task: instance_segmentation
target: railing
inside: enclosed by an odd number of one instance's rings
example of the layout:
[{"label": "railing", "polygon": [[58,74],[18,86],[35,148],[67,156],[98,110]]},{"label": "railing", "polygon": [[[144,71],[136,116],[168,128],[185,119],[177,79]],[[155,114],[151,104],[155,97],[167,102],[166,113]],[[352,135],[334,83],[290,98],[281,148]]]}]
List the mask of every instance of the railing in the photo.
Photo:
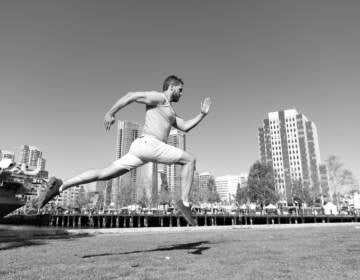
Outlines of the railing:
[{"label": "railing", "polygon": [[[47,225],[53,227],[82,228],[125,228],[148,227],[180,227],[187,226],[185,219],[179,215],[147,215],[143,214],[125,215],[65,215],[46,215],[48,218],[42,222],[42,225]],[[210,226],[223,225],[227,226],[236,225],[256,225],[265,224],[269,225],[282,224],[329,223],[350,222],[360,222],[360,217],[355,215],[339,215],[335,216],[331,215],[242,215],[212,214],[210,215],[196,215],[194,216],[199,226]]]}]

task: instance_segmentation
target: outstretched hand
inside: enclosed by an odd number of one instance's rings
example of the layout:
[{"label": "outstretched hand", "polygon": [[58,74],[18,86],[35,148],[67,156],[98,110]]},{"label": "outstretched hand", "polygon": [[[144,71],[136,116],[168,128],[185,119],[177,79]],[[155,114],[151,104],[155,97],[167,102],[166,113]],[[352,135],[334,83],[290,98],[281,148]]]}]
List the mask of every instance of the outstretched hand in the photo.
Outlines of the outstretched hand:
[{"label": "outstretched hand", "polygon": [[115,118],[112,116],[108,114],[106,114],[104,118],[104,122],[105,130],[108,131],[110,130],[111,125],[115,122]]},{"label": "outstretched hand", "polygon": [[201,113],[207,115],[210,109],[211,103],[211,99],[208,97],[206,97],[204,101],[201,104]]}]

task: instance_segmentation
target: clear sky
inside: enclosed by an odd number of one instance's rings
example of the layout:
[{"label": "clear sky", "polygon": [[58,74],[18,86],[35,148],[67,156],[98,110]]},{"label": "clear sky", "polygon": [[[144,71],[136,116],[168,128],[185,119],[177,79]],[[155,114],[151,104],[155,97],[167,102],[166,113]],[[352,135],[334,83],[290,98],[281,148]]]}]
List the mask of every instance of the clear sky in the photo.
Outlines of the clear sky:
[{"label": "clear sky", "polygon": [[[333,154],[341,157],[346,167],[360,179],[359,159],[360,155],[359,105],[360,73],[360,1],[255,1],[199,1],[174,1],[170,0],[138,1],[75,1],[33,1],[0,0],[0,149],[13,151],[18,155],[21,144],[34,145],[43,151],[50,174],[66,178],[89,168],[102,167],[115,159],[116,134],[114,127],[107,134],[103,126],[103,116],[116,100],[129,91],[140,90],[161,90],[162,81],[168,74],[177,74],[185,80],[184,95],[180,103],[175,106],[176,112],[186,120],[199,112],[201,100],[209,95],[214,102],[210,113],[202,123],[187,135],[187,150],[197,157],[198,172],[210,171],[216,176],[248,172],[250,165],[258,159],[258,128],[269,111],[295,108],[305,115],[317,125],[322,160]],[[118,119],[144,123],[144,106],[134,103],[117,114]]]}]

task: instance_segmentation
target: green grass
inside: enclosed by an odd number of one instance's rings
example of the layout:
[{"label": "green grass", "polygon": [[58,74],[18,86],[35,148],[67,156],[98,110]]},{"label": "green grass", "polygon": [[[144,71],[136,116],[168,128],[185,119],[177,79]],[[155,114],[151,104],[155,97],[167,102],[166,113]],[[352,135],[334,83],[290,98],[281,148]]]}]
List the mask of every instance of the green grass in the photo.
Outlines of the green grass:
[{"label": "green grass", "polygon": [[360,279],[360,229],[357,223],[340,226],[334,224],[333,226],[301,227],[240,229],[170,233],[146,233],[99,235],[88,237],[82,237],[54,239],[34,239],[0,251],[0,279],[150,279],[310,279]]}]

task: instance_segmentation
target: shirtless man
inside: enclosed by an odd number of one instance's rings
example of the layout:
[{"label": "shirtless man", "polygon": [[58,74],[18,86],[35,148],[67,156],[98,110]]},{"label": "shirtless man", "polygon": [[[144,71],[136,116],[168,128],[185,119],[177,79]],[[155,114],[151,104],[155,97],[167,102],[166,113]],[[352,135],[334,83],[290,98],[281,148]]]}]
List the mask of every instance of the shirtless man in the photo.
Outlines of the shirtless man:
[{"label": "shirtless man", "polygon": [[115,114],[121,109],[134,102],[141,103],[146,105],[146,111],[145,122],[142,135],[133,142],[128,153],[108,166],[102,169],[95,169],[86,171],[63,182],[59,179],[53,177],[49,180],[47,190],[44,196],[40,201],[40,207],[42,207],[50,200],[68,188],[79,185],[101,180],[108,180],[122,175],[128,172],[132,169],[140,166],[148,162],[155,162],[167,164],[182,164],[181,181],[182,192],[181,199],[175,203],[189,224],[196,225],[195,221],[191,215],[191,208],[188,201],[195,168],[195,160],[194,156],[185,151],[167,144],[167,141],[171,128],[174,127],[182,131],[187,132],[196,126],[209,112],[211,102],[209,97],[202,102],[200,112],[197,116],[190,120],[186,121],[177,116],[170,102],[178,102],[183,94],[183,81],[179,78],[175,76],[168,76],[163,83],[163,92],[152,91],[142,92],[130,92],[118,100],[105,115],[104,120],[105,128],[107,132],[115,121]]}]

